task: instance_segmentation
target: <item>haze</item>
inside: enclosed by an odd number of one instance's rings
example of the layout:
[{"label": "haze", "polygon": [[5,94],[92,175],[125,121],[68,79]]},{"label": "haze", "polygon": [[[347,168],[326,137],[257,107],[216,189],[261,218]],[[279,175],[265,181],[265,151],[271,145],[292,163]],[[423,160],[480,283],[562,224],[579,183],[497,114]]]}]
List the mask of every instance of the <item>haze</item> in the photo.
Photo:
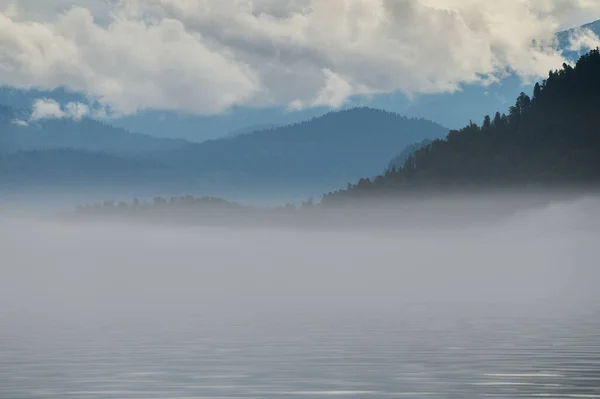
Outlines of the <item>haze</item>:
[{"label": "haze", "polygon": [[[426,303],[434,307],[445,306],[448,311],[465,306],[487,312],[492,304],[512,312],[541,307],[549,311],[556,307],[577,306],[579,302],[598,300],[594,287],[600,272],[597,267],[597,243],[600,237],[600,227],[592,222],[600,210],[598,198],[587,197],[524,211],[485,226],[467,227],[463,224],[435,231],[416,228],[404,229],[351,229],[339,231],[274,228],[233,228],[136,226],[123,223],[70,224],[59,221],[11,218],[2,225],[0,235],[2,279],[0,283],[0,312],[4,327],[41,320],[55,324],[108,323],[117,327],[121,322],[152,321],[164,324],[201,323],[224,318],[251,321],[267,317],[286,318],[301,314],[309,317],[330,314],[347,314],[360,317],[410,308],[411,304]],[[429,211],[432,223],[444,219],[444,208]]]},{"label": "haze", "polygon": [[0,399],[321,399],[333,396],[376,398],[600,398],[600,261],[600,117],[600,0],[0,0]]},{"label": "haze", "polygon": [[[191,227],[104,221],[76,223],[5,213],[0,233],[0,355],[0,397],[13,398],[71,397],[96,399],[105,398],[304,397],[355,396],[367,398],[437,395],[483,397],[490,394],[545,394],[562,391],[594,395],[599,349],[596,335],[599,311],[597,244],[600,239],[600,200],[593,196],[582,196],[522,210],[484,223],[472,223],[476,215],[465,212],[448,219],[448,207],[427,208],[429,224],[400,227],[355,224],[343,228],[311,227]],[[479,204],[464,197],[464,209],[473,209]],[[509,197],[498,198],[496,205],[502,209]],[[374,208],[361,211],[381,218]],[[356,217],[356,209],[345,216]]]}]

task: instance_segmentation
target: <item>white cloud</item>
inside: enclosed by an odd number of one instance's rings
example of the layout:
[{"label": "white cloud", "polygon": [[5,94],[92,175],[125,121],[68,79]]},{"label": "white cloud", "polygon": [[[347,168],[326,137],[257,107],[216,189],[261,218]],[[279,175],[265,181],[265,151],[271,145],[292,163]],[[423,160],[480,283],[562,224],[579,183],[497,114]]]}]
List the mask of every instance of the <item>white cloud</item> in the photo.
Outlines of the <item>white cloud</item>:
[{"label": "white cloud", "polygon": [[[34,87],[51,89],[62,86],[85,94],[113,114],[130,114],[142,109],[177,110],[196,113],[219,113],[233,106],[283,106],[298,108],[321,105],[339,107],[352,95],[402,91],[408,94],[455,91],[461,83],[486,83],[510,69],[525,77],[538,77],[561,65],[564,59],[553,47],[553,34],[559,28],[580,20],[582,15],[600,18],[600,2],[595,0],[199,0],[0,0],[0,60],[0,83],[22,88]],[[583,46],[594,44],[591,36],[577,42]]]},{"label": "white cloud", "polygon": [[29,126],[28,122],[23,120],[17,119],[12,121],[13,124],[18,126],[25,127]]},{"label": "white cloud", "polygon": [[77,102],[68,102],[63,109],[57,101],[53,99],[43,98],[44,99],[39,99],[34,102],[30,118],[33,121],[44,119],[58,119],[67,118],[79,121],[90,114],[90,108],[85,104]]},{"label": "white cloud", "polygon": [[65,117],[65,114],[58,102],[52,99],[39,99],[34,102],[32,113],[30,118],[34,121],[44,119],[50,119],[61,118]]},{"label": "white cloud", "polygon": [[591,30],[587,29],[580,29],[575,32],[572,36],[570,45],[569,50],[574,51],[580,51],[583,49],[596,48],[600,47],[600,38],[594,34]]},{"label": "white cloud", "polygon": [[351,95],[362,94],[369,94],[370,90],[365,87],[354,87],[347,79],[327,68],[322,71],[325,80],[324,85],[316,94],[316,98],[307,103],[306,103],[301,100],[295,100],[290,103],[288,108],[292,110],[297,110],[309,107],[314,107],[323,106],[337,108],[341,107]]},{"label": "white cloud", "polygon": [[78,102],[68,102],[65,107],[65,114],[69,117],[77,121],[82,119],[87,116],[90,112],[89,107],[85,104]]}]

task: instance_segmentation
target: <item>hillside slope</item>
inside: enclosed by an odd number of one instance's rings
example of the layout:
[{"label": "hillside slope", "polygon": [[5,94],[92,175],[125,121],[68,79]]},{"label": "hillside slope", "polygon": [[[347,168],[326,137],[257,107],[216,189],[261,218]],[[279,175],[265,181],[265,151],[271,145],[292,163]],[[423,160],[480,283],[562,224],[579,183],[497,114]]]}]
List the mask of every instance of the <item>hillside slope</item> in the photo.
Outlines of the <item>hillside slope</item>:
[{"label": "hillside slope", "polygon": [[405,161],[415,152],[420,149],[432,143],[432,141],[428,139],[423,140],[423,141],[406,146],[395,158],[391,160],[388,166],[388,169],[397,169],[403,166]]},{"label": "hillside slope", "polygon": [[359,108],[329,113],[324,116],[293,125],[255,132],[230,138],[189,145],[180,150],[163,152],[159,160],[176,168],[208,177],[218,177],[227,181],[254,181],[275,182],[279,184],[312,183],[325,182],[336,185],[342,185],[365,174],[378,174],[385,165],[384,159],[392,159],[404,146],[424,140],[445,137],[447,129],[430,121],[406,118],[396,114],[368,108]]},{"label": "hillside slope", "polygon": [[590,186],[600,184],[600,119],[597,114],[600,107],[600,51],[594,50],[580,58],[574,68],[565,64],[561,70],[550,72],[548,79],[535,86],[532,97],[522,93],[509,111],[508,115],[497,113],[494,117],[486,116],[481,127],[473,123],[460,130],[450,132],[446,140],[435,140],[408,158],[401,169],[387,172],[373,180],[363,179],[345,191],[330,193],[324,197],[324,203],[331,203],[346,198],[407,192],[412,189],[429,188],[503,187],[544,186]]}]

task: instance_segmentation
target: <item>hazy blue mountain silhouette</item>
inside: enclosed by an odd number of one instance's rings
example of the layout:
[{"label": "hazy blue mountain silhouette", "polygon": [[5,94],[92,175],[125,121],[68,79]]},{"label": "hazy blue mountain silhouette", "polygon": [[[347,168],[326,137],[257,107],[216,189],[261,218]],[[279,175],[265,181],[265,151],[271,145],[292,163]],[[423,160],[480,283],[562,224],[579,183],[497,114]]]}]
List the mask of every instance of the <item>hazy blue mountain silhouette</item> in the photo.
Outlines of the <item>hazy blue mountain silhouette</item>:
[{"label": "hazy blue mountain silhouette", "polygon": [[394,113],[368,108],[356,108],[332,113],[297,124],[250,133],[227,139],[213,140],[198,144],[191,144],[179,150],[162,152],[159,160],[176,168],[204,176],[217,177],[234,181],[260,180],[286,182],[325,182],[338,185],[343,184],[365,173],[378,174],[385,165],[381,163],[393,157],[407,145],[427,139],[441,138],[447,134],[448,129],[431,121],[407,118]]},{"label": "hazy blue mountain silhouette", "polygon": [[[448,133],[447,129],[431,121],[407,118],[390,112],[366,108],[327,113],[329,114],[300,123],[201,143],[188,143],[172,148],[165,146],[162,150],[133,153],[119,152],[123,148],[128,148],[129,144],[119,147],[119,151],[91,152],[85,149],[60,149],[56,147],[5,154],[0,157],[0,185],[13,188],[41,185],[45,187],[66,186],[85,188],[99,185],[120,187],[125,186],[152,188],[159,194],[162,190],[176,194],[181,192],[219,194],[232,187],[243,188],[245,192],[254,193],[270,191],[293,192],[300,196],[341,187],[365,174],[378,174],[386,166],[385,162],[409,144],[428,139],[443,138]],[[90,124],[93,128],[104,129],[107,135],[116,134],[105,125],[92,121],[82,121],[80,127]],[[116,129],[128,139],[151,140],[146,148],[151,149],[155,139],[135,135]],[[58,120],[51,125],[58,132],[61,123],[70,128],[78,123],[72,121]],[[8,126],[16,131],[22,128],[9,122]]]},{"label": "hazy blue mountain silhouette", "polygon": [[25,125],[16,124],[15,121],[26,121],[30,118],[28,112],[23,110],[17,110],[4,106],[0,106],[0,153],[11,153],[20,151],[37,150],[67,149],[97,152],[128,156],[180,148],[189,143],[181,140],[158,138],[130,132],[121,128],[116,128],[105,123],[90,119],[84,119],[77,121],[70,119],[46,119],[35,121],[30,121]]},{"label": "hazy blue mountain silhouette", "polygon": [[121,184],[127,184],[148,182],[149,183],[171,178],[177,174],[163,165],[152,161],[144,161],[127,159],[107,154],[76,150],[62,149],[60,150],[46,150],[22,151],[0,157],[0,184],[7,186],[19,187],[24,186],[52,187],[64,185],[84,188],[93,185],[117,186]]}]

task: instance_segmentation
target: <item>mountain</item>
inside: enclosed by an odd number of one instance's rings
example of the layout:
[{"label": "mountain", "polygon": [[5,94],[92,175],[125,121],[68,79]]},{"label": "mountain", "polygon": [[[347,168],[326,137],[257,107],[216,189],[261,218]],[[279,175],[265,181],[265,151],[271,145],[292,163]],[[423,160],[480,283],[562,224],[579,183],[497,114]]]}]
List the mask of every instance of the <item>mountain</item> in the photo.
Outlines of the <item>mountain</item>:
[{"label": "mountain", "polygon": [[78,150],[60,149],[62,150],[24,151],[0,157],[0,187],[27,187],[50,188],[67,187],[71,186],[83,189],[94,186],[118,187],[119,185],[142,184],[146,182],[152,183],[171,178],[176,174],[169,173],[169,169],[164,166],[152,161],[136,161],[102,153],[97,153]]},{"label": "mountain", "polygon": [[198,143],[153,138],[128,132],[96,121],[85,119],[79,122],[66,119],[54,119],[23,126],[14,124],[15,111],[3,107],[0,116],[0,146],[4,155],[0,157],[0,192],[40,188],[69,188],[75,190],[87,190],[98,187],[117,190],[118,195],[126,186],[128,195],[147,193],[154,195],[170,195],[183,194],[224,196],[245,199],[275,198],[287,201],[308,197],[336,187],[342,187],[366,173],[377,175],[385,165],[381,160],[393,158],[398,148],[427,139],[443,138],[449,130],[431,121],[408,118],[381,110],[362,108],[334,112],[300,123],[242,134],[232,137]]},{"label": "mountain", "polygon": [[284,108],[263,108],[259,109],[236,107],[222,114],[216,115],[197,115],[168,111],[147,110],[111,120],[111,124],[132,131],[141,132],[156,137],[181,138],[194,142],[200,142],[234,136],[241,132],[251,132],[269,126],[282,126],[301,122],[311,118],[321,116],[330,110],[323,107],[306,109],[298,111],[289,111]]},{"label": "mountain", "polygon": [[411,144],[405,147],[388,165],[388,169],[397,169],[403,167],[404,163],[413,153],[422,148],[430,144],[431,144],[432,140],[426,139],[418,143]]},{"label": "mountain", "polygon": [[[345,108],[364,106],[378,108],[412,117],[429,119],[451,128],[458,128],[486,113],[491,113],[497,110],[507,111],[510,104],[510,99],[515,98],[522,91],[530,92],[534,86],[522,82],[520,78],[514,75],[510,75],[499,82],[486,87],[479,85],[462,85],[461,90],[453,93],[432,94],[409,97],[401,93],[364,97],[358,96],[350,99]],[[111,124],[134,132],[139,132],[157,137],[182,138],[192,141],[200,142],[221,137],[256,126],[275,125],[288,125],[325,114],[329,110],[325,108],[313,108],[300,111],[289,111],[283,108],[273,108],[259,109],[239,107],[231,110],[223,115],[209,116],[191,115],[168,111],[149,110],[111,120]],[[88,102],[85,96],[59,89],[53,91],[31,90],[18,90],[0,87],[0,103],[16,108],[29,109],[37,98],[53,98],[63,105],[70,101]],[[575,29],[557,33],[558,42],[566,57],[575,61],[582,54],[568,50],[568,37]],[[581,27],[600,35],[600,20]]]},{"label": "mountain", "polygon": [[509,187],[594,187],[600,183],[600,119],[597,114],[600,107],[600,50],[594,50],[580,58],[574,67],[565,64],[561,70],[551,72],[546,80],[535,85],[532,98],[522,92],[507,114],[496,113],[494,117],[486,116],[481,126],[473,123],[459,130],[451,131],[445,140],[435,140],[409,157],[400,170],[387,172],[373,180],[364,178],[347,190],[330,193],[323,198],[323,203],[330,203],[367,196],[394,195],[428,189],[504,188]]},{"label": "mountain", "polygon": [[270,130],[275,128],[278,127],[277,125],[267,124],[263,125],[251,126],[244,128],[240,129],[229,133],[224,136],[224,138],[233,138],[237,136],[243,135],[259,131]]},{"label": "mountain", "polygon": [[383,159],[391,159],[396,153],[396,149],[418,141],[443,137],[448,133],[447,129],[431,121],[407,118],[394,113],[367,108],[358,108],[335,112],[297,124],[254,132],[227,139],[213,140],[198,144],[191,144],[179,150],[166,151],[158,155],[160,161],[174,168],[197,174],[207,178],[217,178],[222,181],[238,183],[258,182],[291,186],[297,184],[305,184],[309,186],[329,187],[343,185],[365,173],[375,175],[381,171]]},{"label": "mountain", "polygon": [[180,148],[189,143],[183,140],[162,139],[135,133],[94,120],[86,118],[79,121],[65,118],[59,119],[44,119],[36,121],[29,121],[29,112],[21,110],[17,110],[4,106],[0,106],[0,152],[5,153],[34,150],[69,149],[129,156]]}]

